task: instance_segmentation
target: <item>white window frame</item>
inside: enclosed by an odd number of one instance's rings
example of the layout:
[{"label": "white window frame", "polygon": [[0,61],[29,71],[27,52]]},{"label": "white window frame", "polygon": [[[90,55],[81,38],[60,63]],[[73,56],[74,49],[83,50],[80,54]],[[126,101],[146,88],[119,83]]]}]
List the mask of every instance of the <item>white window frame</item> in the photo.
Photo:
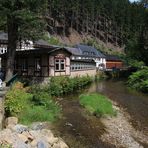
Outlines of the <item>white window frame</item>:
[{"label": "white window frame", "polygon": [[[56,72],[61,71],[65,71],[65,59],[63,58],[60,59],[56,58],[55,61],[55,71],[58,71]],[[62,65],[64,65],[64,68],[62,70]],[[58,64],[58,70],[56,66],[56,65]]]}]

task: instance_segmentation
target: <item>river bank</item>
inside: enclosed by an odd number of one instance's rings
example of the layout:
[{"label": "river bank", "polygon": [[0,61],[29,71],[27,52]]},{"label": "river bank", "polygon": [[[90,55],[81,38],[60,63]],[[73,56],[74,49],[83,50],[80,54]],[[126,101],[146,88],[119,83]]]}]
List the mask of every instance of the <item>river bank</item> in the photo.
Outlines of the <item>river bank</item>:
[{"label": "river bank", "polygon": [[[147,134],[147,119],[148,121],[147,114],[147,107],[148,101],[147,96],[140,93],[135,93],[128,90],[125,85],[123,81],[103,81],[98,83],[94,83],[83,92],[76,93],[72,95],[65,96],[64,98],[58,98],[58,102],[60,103],[62,108],[63,116],[55,125],[55,132],[58,133],[71,148],[77,148],[75,147],[84,148],[105,148],[124,147],[128,148],[129,147],[136,147],[138,148],[143,147],[147,147],[148,136]],[[95,116],[90,116],[86,111],[79,103],[79,95],[86,92],[89,93],[100,93],[110,98],[118,112],[117,117],[108,118],[106,119],[104,118],[100,119]]]},{"label": "river bank", "polygon": [[107,142],[111,144],[115,145],[115,147],[119,147],[134,148],[143,148],[146,146],[148,146],[148,136],[146,135],[141,131],[137,130],[133,127],[131,121],[130,123],[131,118],[127,112],[122,108],[121,107],[119,108],[116,103],[114,103],[114,107],[117,111],[117,115],[118,116],[114,117],[101,118],[101,122],[103,123],[106,128],[106,132],[101,136],[102,141]]}]

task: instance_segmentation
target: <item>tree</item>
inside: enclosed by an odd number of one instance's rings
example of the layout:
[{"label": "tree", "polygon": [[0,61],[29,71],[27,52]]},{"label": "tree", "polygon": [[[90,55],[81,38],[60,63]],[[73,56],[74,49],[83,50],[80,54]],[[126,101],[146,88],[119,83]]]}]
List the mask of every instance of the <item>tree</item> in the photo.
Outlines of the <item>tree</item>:
[{"label": "tree", "polygon": [[46,26],[46,24],[44,20],[47,8],[47,0],[0,0],[0,19],[3,19],[2,24],[6,30],[8,34],[8,47],[7,54],[6,73],[6,81],[7,81],[12,77],[14,68],[14,61],[16,50],[17,44],[19,40],[23,40],[30,39],[34,40],[34,39],[39,37],[43,34],[43,30]]}]

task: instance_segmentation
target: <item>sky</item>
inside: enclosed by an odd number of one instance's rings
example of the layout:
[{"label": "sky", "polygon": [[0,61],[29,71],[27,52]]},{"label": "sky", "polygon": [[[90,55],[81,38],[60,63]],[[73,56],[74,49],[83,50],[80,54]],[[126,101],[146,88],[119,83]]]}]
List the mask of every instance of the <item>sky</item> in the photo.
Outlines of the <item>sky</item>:
[{"label": "sky", "polygon": [[139,0],[128,0],[131,2],[137,1]]}]

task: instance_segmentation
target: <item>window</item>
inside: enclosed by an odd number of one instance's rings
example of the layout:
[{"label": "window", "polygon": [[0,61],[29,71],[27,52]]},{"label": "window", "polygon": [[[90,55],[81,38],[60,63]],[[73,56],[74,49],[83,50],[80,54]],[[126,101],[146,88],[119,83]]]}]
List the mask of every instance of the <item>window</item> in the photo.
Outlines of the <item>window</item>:
[{"label": "window", "polygon": [[40,58],[36,58],[35,61],[35,71],[40,71],[41,69],[41,62]]},{"label": "window", "polygon": [[55,59],[55,70],[58,71],[64,71],[65,69],[65,59]]},{"label": "window", "polygon": [[22,59],[22,69],[23,71],[27,71],[28,66],[26,65],[28,65],[27,60],[28,59]]}]

